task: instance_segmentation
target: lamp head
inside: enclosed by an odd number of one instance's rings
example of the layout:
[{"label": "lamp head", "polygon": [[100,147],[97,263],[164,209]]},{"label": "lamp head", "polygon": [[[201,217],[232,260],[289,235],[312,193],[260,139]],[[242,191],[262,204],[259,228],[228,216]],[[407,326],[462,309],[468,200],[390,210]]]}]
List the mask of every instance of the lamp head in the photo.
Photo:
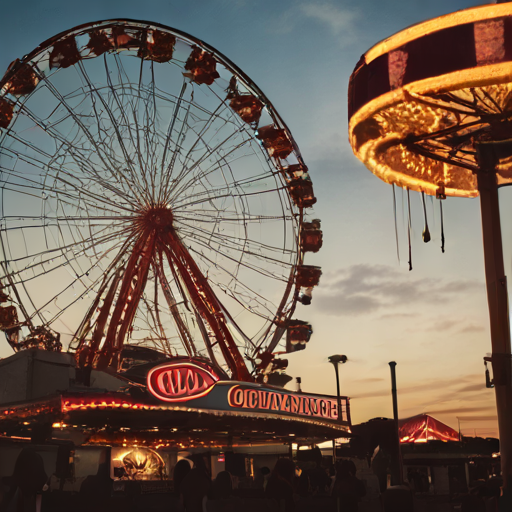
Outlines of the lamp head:
[{"label": "lamp head", "polygon": [[342,364],[346,363],[348,359],[346,355],[333,355],[328,357],[329,362],[334,363],[332,364],[342,363]]}]

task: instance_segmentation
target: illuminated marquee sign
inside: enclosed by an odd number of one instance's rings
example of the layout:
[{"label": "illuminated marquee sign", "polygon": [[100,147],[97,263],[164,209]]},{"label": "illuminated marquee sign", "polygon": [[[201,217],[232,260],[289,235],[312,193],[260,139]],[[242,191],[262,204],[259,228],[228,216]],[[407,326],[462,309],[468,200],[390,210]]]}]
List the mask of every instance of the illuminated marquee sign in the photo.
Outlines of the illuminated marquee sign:
[{"label": "illuminated marquee sign", "polygon": [[275,387],[268,387],[255,383],[221,380],[219,371],[202,361],[184,358],[159,365],[150,370],[147,377],[147,388],[154,397],[165,402],[187,402],[187,406],[205,410],[250,412],[267,414],[271,416],[291,416],[316,419],[332,422],[350,424],[348,399],[344,396],[341,400],[342,406],[338,421],[338,404],[336,398],[331,396],[298,393]]},{"label": "illuminated marquee sign", "polygon": [[338,420],[338,407],[336,399],[292,393],[272,391],[267,389],[256,389],[252,387],[241,385],[236,385],[229,389],[228,396],[228,400],[229,406],[234,408],[277,413],[285,413],[309,417],[318,417],[330,420]]},{"label": "illuminated marquee sign", "polygon": [[199,363],[188,361],[176,361],[162,364],[151,369],[147,377],[147,387],[152,394],[159,399],[170,402],[176,402],[185,401],[201,397],[209,393],[212,388],[219,378],[211,367]]}]

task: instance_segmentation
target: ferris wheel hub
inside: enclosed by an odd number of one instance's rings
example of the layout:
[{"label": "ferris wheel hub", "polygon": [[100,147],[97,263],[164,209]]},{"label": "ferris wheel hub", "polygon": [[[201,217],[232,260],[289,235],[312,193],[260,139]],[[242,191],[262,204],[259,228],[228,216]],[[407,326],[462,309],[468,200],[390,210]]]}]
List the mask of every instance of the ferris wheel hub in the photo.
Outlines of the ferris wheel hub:
[{"label": "ferris wheel hub", "polygon": [[156,232],[172,227],[174,218],[171,208],[165,205],[159,205],[155,206],[151,206],[142,211],[137,222],[145,233]]}]

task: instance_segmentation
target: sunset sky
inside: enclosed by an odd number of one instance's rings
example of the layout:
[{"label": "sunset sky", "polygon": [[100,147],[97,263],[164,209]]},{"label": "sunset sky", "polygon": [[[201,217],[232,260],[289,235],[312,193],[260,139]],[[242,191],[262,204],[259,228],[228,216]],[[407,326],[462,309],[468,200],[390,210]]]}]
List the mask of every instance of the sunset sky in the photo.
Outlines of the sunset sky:
[{"label": "sunset sky", "polygon": [[[443,203],[447,252],[441,253],[439,209],[438,201],[426,201],[432,240],[429,244],[422,243],[423,218],[421,196],[411,193],[413,237],[412,244],[413,271],[409,272],[404,193],[397,189],[397,207],[400,260],[396,251],[392,188],[371,174],[353,155],[347,136],[347,85],[352,70],[362,54],[379,41],[412,24],[447,13],[481,4],[467,0],[385,0],[341,0],[325,1],[279,0],[104,0],[54,0],[38,1],[20,0],[4,6],[0,20],[0,70],[56,33],[86,22],[114,18],[126,18],[153,21],[184,31],[209,43],[243,69],[264,92],[290,128],[310,170],[318,202],[309,218],[321,218],[325,244],[319,254],[307,255],[306,264],[321,265],[324,272],[310,306],[299,306],[295,317],[312,322],[315,331],[307,350],[290,356],[289,375],[301,376],[304,391],[335,394],[335,374],[327,359],[331,354],[346,354],[349,360],[341,369],[342,394],[350,396],[354,424],[376,417],[392,417],[389,361],[397,361],[398,401],[400,418],[426,412],[457,429],[459,420],[463,435],[497,436],[494,391],[485,387],[483,358],[491,349],[484,278],[479,199],[448,199]],[[512,211],[512,191],[501,191],[506,273],[512,276]],[[7,342],[0,347],[1,357],[10,354]]]}]

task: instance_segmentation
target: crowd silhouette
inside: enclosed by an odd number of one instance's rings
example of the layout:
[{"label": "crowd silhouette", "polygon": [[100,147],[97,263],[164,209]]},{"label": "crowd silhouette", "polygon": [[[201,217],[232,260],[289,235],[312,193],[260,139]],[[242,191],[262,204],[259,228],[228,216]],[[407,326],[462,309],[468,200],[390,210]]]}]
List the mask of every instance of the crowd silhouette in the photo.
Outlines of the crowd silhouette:
[{"label": "crowd silhouette", "polygon": [[356,477],[356,465],[351,461],[341,461],[329,468],[325,468],[318,464],[302,469],[291,459],[284,457],[278,459],[271,472],[266,465],[258,470],[251,486],[240,486],[236,488],[234,484],[238,479],[226,471],[221,471],[211,481],[205,463],[200,459],[194,461],[194,468],[190,470],[190,463],[184,459],[177,464],[174,471],[174,488],[180,499],[184,512],[253,512],[299,512],[310,510],[314,499],[318,506],[318,510],[355,512],[359,510],[359,501],[366,493],[364,483]]}]

